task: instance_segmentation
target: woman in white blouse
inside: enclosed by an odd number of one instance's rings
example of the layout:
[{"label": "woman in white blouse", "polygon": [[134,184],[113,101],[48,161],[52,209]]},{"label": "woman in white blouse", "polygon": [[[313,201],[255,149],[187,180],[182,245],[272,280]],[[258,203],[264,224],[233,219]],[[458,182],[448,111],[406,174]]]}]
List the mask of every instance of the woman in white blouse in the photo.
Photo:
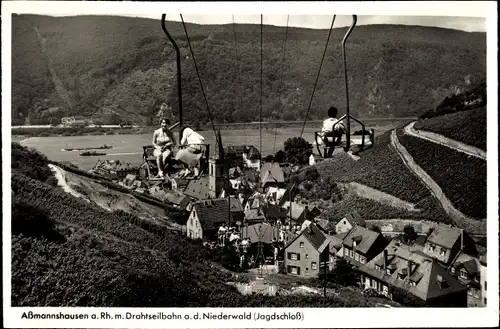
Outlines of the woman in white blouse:
[{"label": "woman in white blouse", "polygon": [[203,136],[196,132],[191,128],[191,127],[187,126],[181,129],[181,139],[178,151],[176,155],[176,160],[180,161],[186,166],[186,170],[183,176],[187,176],[191,172],[191,168],[194,168],[194,176],[199,176],[199,169],[196,167],[199,163],[205,149],[205,140]]}]

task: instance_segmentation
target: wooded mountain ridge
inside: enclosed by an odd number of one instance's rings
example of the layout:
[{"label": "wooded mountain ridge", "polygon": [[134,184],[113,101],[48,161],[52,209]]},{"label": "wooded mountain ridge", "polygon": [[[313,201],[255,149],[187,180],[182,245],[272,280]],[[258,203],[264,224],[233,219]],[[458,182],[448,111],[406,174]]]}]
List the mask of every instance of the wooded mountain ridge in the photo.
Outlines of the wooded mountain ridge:
[{"label": "wooded mountain ridge", "polygon": [[[43,124],[70,115],[81,115],[103,123],[118,123],[126,121],[139,124],[155,124],[161,105],[166,104],[166,115],[174,119],[178,110],[175,52],[162,31],[160,21],[151,19],[110,16],[55,17],[32,15],[12,15],[12,122],[18,124],[27,121],[33,124]],[[486,34],[431,27],[392,25],[367,25],[355,27],[346,47],[348,68],[351,114],[361,118],[418,116],[435,107],[446,97],[483,78],[486,74]],[[216,122],[242,122],[258,120],[261,112],[260,62],[260,25],[243,24],[201,25],[188,23],[187,29],[211,113]],[[289,27],[285,44],[285,27],[264,25],[262,41],[262,120],[304,120],[329,31]],[[324,118],[328,106],[335,105],[343,115],[345,109],[345,90],[342,60],[341,41],[348,28],[333,28],[308,119]],[[185,34],[181,22],[167,22],[167,27],[181,49],[184,118],[186,122],[206,124],[209,117]]]}]

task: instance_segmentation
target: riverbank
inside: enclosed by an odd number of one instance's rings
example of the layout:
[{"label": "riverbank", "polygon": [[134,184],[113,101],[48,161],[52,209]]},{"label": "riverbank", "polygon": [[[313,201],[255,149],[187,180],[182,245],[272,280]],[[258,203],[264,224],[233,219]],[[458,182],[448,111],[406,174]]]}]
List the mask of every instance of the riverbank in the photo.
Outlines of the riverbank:
[{"label": "riverbank", "polygon": [[[143,134],[152,134],[154,130],[158,128],[157,126],[137,126],[122,128],[118,126],[82,127],[62,127],[40,126],[17,126],[11,128],[11,135],[16,138],[39,137],[85,136],[108,135]],[[297,127],[302,127],[303,121],[280,121],[278,122],[262,122],[260,125],[258,122],[240,123],[221,123],[215,124],[215,129],[226,130],[244,130],[246,131],[262,129],[269,132],[278,133],[283,129]],[[384,131],[412,120],[412,118],[370,118],[363,120],[367,127],[375,128],[376,132],[380,130]],[[314,119],[306,123],[305,128],[320,127],[322,122]],[[213,131],[212,125],[206,125],[201,127],[196,127],[196,131]]]}]

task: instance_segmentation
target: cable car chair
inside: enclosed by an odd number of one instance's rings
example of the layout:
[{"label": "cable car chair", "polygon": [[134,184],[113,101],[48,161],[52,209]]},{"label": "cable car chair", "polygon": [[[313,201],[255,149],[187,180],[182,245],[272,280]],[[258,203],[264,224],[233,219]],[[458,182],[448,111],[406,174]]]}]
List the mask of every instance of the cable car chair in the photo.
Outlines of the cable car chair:
[{"label": "cable car chair", "polygon": [[[332,157],[335,148],[343,147],[344,151],[349,153],[350,149],[353,154],[357,154],[362,151],[367,149],[373,147],[375,138],[374,129],[367,130],[364,124],[359,120],[351,115],[350,116],[349,97],[346,56],[345,47],[346,42],[357,23],[357,15],[353,15],[353,20],[351,26],[344,37],[342,43],[342,47],[344,71],[346,98],[346,114],[339,118],[332,128],[341,123],[343,119],[347,119],[346,131],[338,130],[333,129],[333,132],[323,135],[321,131],[316,131],[314,134],[314,139],[318,153],[323,158],[328,158]],[[362,129],[351,134],[350,120],[352,119],[361,125]],[[351,150],[351,146],[355,146],[356,150],[354,152]],[[345,142],[343,139],[345,134]]]},{"label": "cable car chair", "polygon": [[[158,169],[155,156],[154,155],[154,146],[150,144],[143,146],[143,162],[141,165],[139,173],[141,177],[150,181],[161,181],[168,180],[170,175],[175,174],[180,169],[176,167],[178,163],[173,159],[170,160],[165,169],[166,176],[165,178],[157,177]],[[179,111],[179,121],[169,128],[171,130],[179,126],[179,142],[181,141],[182,137],[181,133],[183,126],[182,95],[181,72],[181,62],[180,51],[175,41],[166,28],[166,14],[162,14],[162,28],[175,50],[176,52],[177,76],[177,84]],[[208,173],[208,160],[210,152],[210,144],[199,144],[205,149],[200,160],[200,167],[199,176],[195,177],[190,176],[185,179],[197,179],[204,173]],[[179,146],[179,148],[190,146],[188,145],[182,145],[184,146]]]}]

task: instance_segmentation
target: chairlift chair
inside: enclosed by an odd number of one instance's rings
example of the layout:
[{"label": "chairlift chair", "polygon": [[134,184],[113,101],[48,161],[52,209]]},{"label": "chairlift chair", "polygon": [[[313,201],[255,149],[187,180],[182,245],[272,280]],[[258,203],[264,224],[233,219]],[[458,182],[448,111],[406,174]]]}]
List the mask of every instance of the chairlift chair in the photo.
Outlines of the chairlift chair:
[{"label": "chairlift chair", "polygon": [[[328,134],[324,135],[319,131],[314,132],[314,139],[318,153],[323,158],[328,158],[332,157],[335,148],[343,148],[345,152],[349,153],[356,154],[369,148],[373,147],[375,138],[374,129],[366,129],[365,125],[359,120],[351,115],[350,116],[348,82],[345,46],[346,42],[357,23],[357,15],[353,15],[353,20],[351,26],[344,37],[342,43],[343,61],[344,69],[346,100],[346,114],[342,116],[334,126],[346,119],[346,123],[345,140],[343,140],[344,134],[339,130],[335,130]],[[361,125],[362,129],[351,134],[351,120],[353,120]],[[355,150],[351,150],[354,145]]]}]

